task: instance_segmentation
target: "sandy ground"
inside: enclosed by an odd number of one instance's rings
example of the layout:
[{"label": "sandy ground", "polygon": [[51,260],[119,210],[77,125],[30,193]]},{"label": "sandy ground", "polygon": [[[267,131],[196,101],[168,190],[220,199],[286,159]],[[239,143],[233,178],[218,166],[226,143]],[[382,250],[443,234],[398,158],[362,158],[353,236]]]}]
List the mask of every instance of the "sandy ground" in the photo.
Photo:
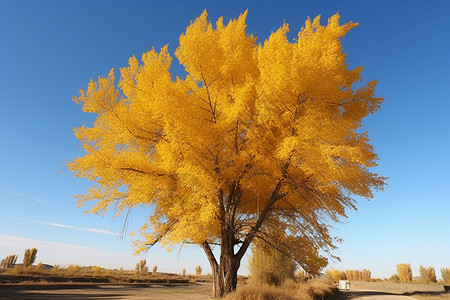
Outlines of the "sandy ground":
[{"label": "sandy ground", "polygon": [[392,293],[384,292],[380,291],[358,290],[353,290],[349,291],[343,291],[342,295],[339,298],[339,300],[383,300],[418,300],[416,299],[423,300],[450,300],[450,294],[446,293],[442,294],[424,294],[404,295],[400,295]]},{"label": "sandy ground", "polygon": [[438,295],[414,295],[415,298],[422,300],[450,300],[450,294],[448,293],[444,294]]},{"label": "sandy ground", "polygon": [[393,294],[385,292],[374,291],[358,290],[354,290],[350,291],[344,291],[342,295],[339,298],[339,300],[379,300],[417,300],[416,298],[409,296],[408,296]]},{"label": "sandy ground", "polygon": [[210,297],[212,289],[211,284],[189,284],[185,285],[149,285],[145,286],[141,285],[50,285],[8,285],[4,286],[0,285],[0,299],[59,299],[63,300],[70,299],[127,299],[176,300],[180,299],[187,300],[205,300]]}]

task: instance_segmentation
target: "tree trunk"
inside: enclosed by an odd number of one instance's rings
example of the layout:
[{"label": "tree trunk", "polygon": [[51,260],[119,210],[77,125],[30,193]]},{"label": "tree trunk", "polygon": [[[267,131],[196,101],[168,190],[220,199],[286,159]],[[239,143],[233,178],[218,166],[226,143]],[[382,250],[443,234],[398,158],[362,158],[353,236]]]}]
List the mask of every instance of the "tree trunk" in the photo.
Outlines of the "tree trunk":
[{"label": "tree trunk", "polygon": [[228,294],[236,290],[237,282],[237,273],[240,266],[240,262],[257,232],[262,225],[274,204],[278,200],[285,196],[278,194],[284,179],[280,179],[273,191],[268,203],[262,212],[259,216],[257,221],[245,238],[237,252],[238,253],[234,253],[236,243],[235,228],[235,221],[237,208],[242,192],[238,184],[233,184],[227,197],[225,206],[222,202],[225,198],[222,190],[219,199],[221,204],[220,209],[221,232],[220,243],[221,250],[220,255],[220,263],[218,263],[207,240],[202,245],[211,267],[213,278],[213,298],[222,298]]},{"label": "tree trunk", "polygon": [[[211,269],[213,278],[213,289],[212,298],[222,298],[228,294],[236,290],[237,280],[237,274],[239,267],[241,263],[241,258],[237,257],[234,253],[234,246],[229,239],[224,239],[226,240],[222,240],[222,244],[220,256],[220,265],[217,261],[208,243],[204,242],[202,246],[208,258],[209,264],[211,265]],[[225,241],[228,240],[228,243]]]},{"label": "tree trunk", "polygon": [[237,274],[240,264],[240,259],[237,259],[232,251],[222,251],[225,249],[221,249],[220,264],[218,264],[210,248],[208,243],[204,242],[202,246],[207,256],[210,263],[212,272],[213,280],[213,289],[212,298],[221,298],[232,292],[236,290],[237,282]]}]

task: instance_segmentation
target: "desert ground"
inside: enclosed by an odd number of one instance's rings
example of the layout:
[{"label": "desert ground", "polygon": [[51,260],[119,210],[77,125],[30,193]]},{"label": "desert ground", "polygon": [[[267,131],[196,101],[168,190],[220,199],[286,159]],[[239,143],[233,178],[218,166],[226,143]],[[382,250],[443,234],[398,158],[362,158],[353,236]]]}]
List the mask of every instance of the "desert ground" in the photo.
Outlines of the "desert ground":
[{"label": "desert ground", "polygon": [[[59,299],[63,300],[70,299],[139,299],[162,300],[205,300],[210,298],[212,288],[210,283],[161,284],[53,284],[6,284],[0,285],[0,299],[45,299],[54,300]],[[411,294],[401,295],[393,293],[377,291],[359,290],[351,290],[347,291],[343,291],[337,300],[428,300],[450,300],[450,293],[435,293]]]},{"label": "desert ground", "polygon": [[151,284],[147,285],[143,284],[119,284],[103,284],[99,285],[83,284],[37,284],[27,285],[23,284],[19,285],[0,285],[0,299],[58,299],[62,300],[67,299],[135,299],[168,300],[182,299],[185,300],[204,300],[210,297],[212,288],[210,283],[190,283],[188,284],[171,284],[165,285]]}]

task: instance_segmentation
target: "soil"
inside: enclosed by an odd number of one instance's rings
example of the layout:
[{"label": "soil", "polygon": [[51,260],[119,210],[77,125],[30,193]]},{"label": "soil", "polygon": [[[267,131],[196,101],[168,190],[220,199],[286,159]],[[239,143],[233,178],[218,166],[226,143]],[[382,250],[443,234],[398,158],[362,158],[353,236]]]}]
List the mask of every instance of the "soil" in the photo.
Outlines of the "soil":
[{"label": "soil", "polygon": [[211,283],[195,283],[173,284],[60,284],[51,283],[47,284],[6,284],[0,285],[0,299],[50,299],[54,300],[58,299],[62,300],[69,299],[130,299],[173,300],[179,299],[188,300],[205,300],[211,297],[212,287]]}]

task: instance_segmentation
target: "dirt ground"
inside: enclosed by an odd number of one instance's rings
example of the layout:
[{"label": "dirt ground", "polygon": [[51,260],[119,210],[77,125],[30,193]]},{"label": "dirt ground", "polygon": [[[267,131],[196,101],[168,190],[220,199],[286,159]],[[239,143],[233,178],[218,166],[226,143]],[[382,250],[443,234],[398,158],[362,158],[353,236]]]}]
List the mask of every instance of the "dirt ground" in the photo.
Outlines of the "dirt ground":
[{"label": "dirt ground", "polygon": [[446,294],[434,295],[413,295],[413,297],[422,300],[450,300],[450,294],[448,293],[444,293]]},{"label": "dirt ground", "polygon": [[69,285],[68,284],[62,285],[51,284],[43,285],[0,285],[0,299],[50,299],[54,300],[58,299],[62,300],[71,299],[130,299],[173,300],[179,299],[188,300],[205,300],[210,297],[212,290],[211,284],[207,283],[194,283],[190,284],[156,285],[157,284],[147,285]]}]

